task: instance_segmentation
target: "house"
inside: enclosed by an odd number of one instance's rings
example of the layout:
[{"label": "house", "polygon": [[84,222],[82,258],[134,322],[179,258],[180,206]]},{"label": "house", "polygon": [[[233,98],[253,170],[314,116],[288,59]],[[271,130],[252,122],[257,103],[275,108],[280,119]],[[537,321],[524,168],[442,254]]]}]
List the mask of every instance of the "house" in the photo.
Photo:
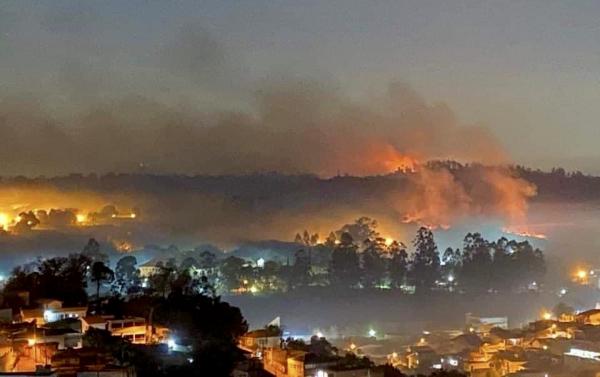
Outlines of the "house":
[{"label": "house", "polygon": [[246,333],[239,339],[239,347],[244,350],[254,355],[260,356],[263,350],[267,348],[276,348],[280,346],[281,342],[282,333],[281,329],[275,326],[270,326],[263,329],[254,330]]},{"label": "house", "polygon": [[76,330],[64,328],[34,328],[32,327],[27,330],[15,333],[12,337],[13,341],[26,343],[30,346],[37,345],[49,345],[54,344],[58,350],[61,350],[69,348],[82,348],[82,334]]},{"label": "house", "polygon": [[564,363],[565,367],[572,371],[593,370],[600,372],[600,349],[596,344],[590,343],[580,343],[578,344],[574,344],[564,355]]},{"label": "house", "polygon": [[593,325],[595,326],[600,325],[600,309],[593,309],[591,310],[585,311],[580,313],[576,315],[576,322],[582,324],[586,324]]},{"label": "house", "polygon": [[435,364],[440,362],[440,355],[435,352],[430,346],[424,345],[410,347],[410,352],[406,355],[407,363],[407,367],[410,369],[429,369]]},{"label": "house", "polygon": [[153,258],[147,262],[139,266],[138,266],[140,278],[144,279],[160,273],[165,265],[165,260],[157,258]]},{"label": "house", "polygon": [[522,371],[526,369],[527,360],[523,352],[512,351],[504,351],[500,352],[495,356],[494,361],[494,366],[497,371],[503,376],[508,375]]},{"label": "house", "polygon": [[145,318],[141,317],[125,317],[127,318],[115,319],[108,319],[107,324],[107,330],[110,331],[113,336],[119,336],[124,338],[135,344],[146,344],[149,337],[147,337],[148,327],[147,329]]},{"label": "house", "polygon": [[91,328],[109,331],[113,336],[120,336],[130,341],[135,344],[147,344],[147,334],[148,330],[145,319],[141,317],[129,317],[117,319],[113,316],[90,316],[82,318],[82,331],[86,332]]},{"label": "house", "polygon": [[494,328],[490,331],[490,335],[496,338],[501,340],[506,348],[518,346],[522,346],[526,335],[524,331],[517,330],[513,329],[511,330],[507,330],[500,328]]},{"label": "house", "polygon": [[86,332],[91,328],[108,331],[114,336],[120,336],[136,344],[166,343],[169,335],[169,329],[161,326],[148,326],[144,317],[134,317],[116,318],[113,316],[87,316],[82,319],[82,332]]},{"label": "house", "polygon": [[18,314],[16,320],[18,322],[35,322],[37,324],[42,324],[54,322],[65,319],[72,318],[80,318],[85,316],[87,312],[87,306],[69,307],[63,307],[63,302],[59,300],[49,299],[42,299],[37,301],[39,307],[32,309],[21,309]]},{"label": "house", "polygon": [[261,360],[256,358],[250,358],[237,363],[232,372],[231,377],[271,377],[271,374],[265,371]]},{"label": "house", "polygon": [[275,348],[267,348],[264,353],[264,369],[276,377],[296,377],[315,376],[324,377],[333,376],[358,377],[375,376],[374,372],[369,368],[361,367],[350,364],[345,364],[345,359],[337,356],[326,356],[318,355],[304,351]]},{"label": "house", "polygon": [[117,366],[113,357],[108,353],[99,349],[86,347],[79,349],[69,349],[58,353],[51,357],[51,362],[52,368],[56,371],[56,375],[61,376],[75,376],[82,377],[86,376],[113,377],[126,377],[135,376],[135,370],[131,367]]},{"label": "house", "polygon": [[91,328],[102,330],[107,330],[107,324],[109,319],[114,318],[114,316],[107,316],[95,315],[93,316],[86,316],[81,319],[82,332],[85,333]]}]

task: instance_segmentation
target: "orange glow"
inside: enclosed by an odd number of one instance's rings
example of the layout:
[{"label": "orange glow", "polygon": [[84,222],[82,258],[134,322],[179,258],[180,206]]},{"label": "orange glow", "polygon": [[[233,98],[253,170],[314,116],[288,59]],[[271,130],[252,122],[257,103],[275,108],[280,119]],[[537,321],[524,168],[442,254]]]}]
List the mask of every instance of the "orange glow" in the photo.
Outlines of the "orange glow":
[{"label": "orange glow", "polygon": [[389,171],[416,172],[419,164],[418,164],[417,160],[407,155],[403,155],[399,153],[393,148],[385,150],[385,155],[381,160],[384,167]]},{"label": "orange glow", "polygon": [[0,229],[2,229],[6,230],[6,229],[10,223],[10,220],[8,215],[4,213],[0,213]]},{"label": "orange glow", "polygon": [[82,214],[78,214],[77,213],[76,218],[77,223],[82,223],[86,221],[87,219],[86,215]]},{"label": "orange glow", "polygon": [[539,239],[547,239],[546,235],[542,233],[538,233],[525,229],[520,229],[514,228],[506,227],[501,230],[505,233],[519,236],[523,237]]}]

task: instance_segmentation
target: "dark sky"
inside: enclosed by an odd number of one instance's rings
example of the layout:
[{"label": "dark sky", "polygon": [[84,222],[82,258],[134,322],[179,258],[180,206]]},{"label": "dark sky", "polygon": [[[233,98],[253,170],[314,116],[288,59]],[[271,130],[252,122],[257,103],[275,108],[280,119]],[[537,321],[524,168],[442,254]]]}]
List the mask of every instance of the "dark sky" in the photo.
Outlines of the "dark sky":
[{"label": "dark sky", "polygon": [[[445,103],[461,125],[482,125],[494,135],[513,161],[543,167],[558,165],[600,174],[600,153],[598,149],[600,106],[600,2],[583,0],[574,2],[543,0],[517,1],[296,1],[104,1],[100,2],[7,0],[0,2],[0,111],[5,127],[27,127],[32,123],[50,123],[69,134],[76,127],[87,127],[87,117],[100,104],[115,109],[114,104],[134,95],[181,112],[186,119],[197,112],[225,111],[253,115],[262,112],[260,94],[266,83],[281,80],[311,80],[343,97],[345,102],[376,103],[391,81],[400,81],[412,87],[427,104]],[[54,130],[45,135],[37,130],[26,138],[40,138],[34,144],[35,148],[60,139]],[[121,160],[108,165],[88,164],[68,166],[64,169],[104,169],[124,167]],[[39,170],[23,164],[23,174],[64,173],[41,162]],[[11,158],[3,155],[2,173],[17,173],[6,167]],[[118,127],[130,127],[127,116],[117,122]],[[5,131],[3,144],[18,137]],[[19,154],[11,150],[7,155],[19,160]],[[67,144],[56,143],[59,149],[68,149]],[[50,158],[68,158],[56,152]],[[168,159],[169,152],[160,152]]]}]

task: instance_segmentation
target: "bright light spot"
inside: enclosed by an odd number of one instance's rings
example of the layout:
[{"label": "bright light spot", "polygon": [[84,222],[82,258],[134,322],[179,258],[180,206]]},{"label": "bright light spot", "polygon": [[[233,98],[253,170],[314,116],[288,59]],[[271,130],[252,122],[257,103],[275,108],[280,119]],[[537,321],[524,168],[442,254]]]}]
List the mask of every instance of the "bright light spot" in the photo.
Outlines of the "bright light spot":
[{"label": "bright light spot", "polygon": [[351,343],[349,347],[351,350],[355,350],[356,349],[356,345],[353,343]]},{"label": "bright light spot", "polygon": [[6,229],[6,227],[10,224],[10,220],[8,215],[4,213],[0,213],[0,228],[2,229]]},{"label": "bright light spot", "polygon": [[116,214],[112,214],[111,216],[112,218],[116,218],[118,216]]},{"label": "bright light spot", "polygon": [[194,359],[192,358],[188,358],[187,360],[190,364],[193,363]]},{"label": "bright light spot", "polygon": [[44,319],[47,321],[49,320],[52,315],[53,314],[51,310],[45,310],[43,314]]},{"label": "bright light spot", "polygon": [[371,337],[375,337],[376,335],[376,331],[374,329],[370,329],[368,332],[369,336]]},{"label": "bright light spot", "polygon": [[36,343],[36,339],[31,338],[31,339],[26,340],[28,341],[28,345],[31,346],[35,345]]},{"label": "bright light spot", "polygon": [[577,273],[577,277],[580,279],[585,279],[587,276],[587,272],[584,270],[579,270]]},{"label": "bright light spot", "polygon": [[388,247],[389,246],[394,242],[394,239],[387,237],[389,238],[385,238],[385,243]]},{"label": "bright light spot", "polygon": [[392,358],[397,358],[398,356],[397,352],[393,352],[392,354]]},{"label": "bright light spot", "polygon": [[82,223],[86,221],[86,215],[84,214],[77,214],[76,216],[76,220],[78,223]]},{"label": "bright light spot", "polygon": [[453,283],[455,279],[453,275],[449,275],[447,278],[448,282],[452,283],[452,281]]},{"label": "bright light spot", "polygon": [[560,295],[563,296],[567,294],[567,290],[566,288],[562,288],[560,291]]},{"label": "bright light spot", "polygon": [[259,258],[256,263],[257,267],[260,268],[264,268],[265,260],[263,258]]},{"label": "bright light spot", "polygon": [[255,293],[259,292],[259,289],[255,286],[254,285],[250,287],[250,291],[251,293]]},{"label": "bright light spot", "polygon": [[473,333],[475,330],[473,327],[470,327],[469,330],[469,332]]},{"label": "bright light spot", "polygon": [[167,344],[169,349],[173,349],[175,347],[176,343],[174,339],[170,338],[169,338],[167,342]]},{"label": "bright light spot", "polygon": [[542,346],[543,350],[547,350],[548,348],[548,346],[547,345],[543,345],[543,348]]},{"label": "bright light spot", "polygon": [[248,280],[244,279],[243,282],[244,285],[247,285],[248,284]]},{"label": "bright light spot", "polygon": [[5,276],[1,274],[0,275],[0,282],[4,281],[5,280]]},{"label": "bright light spot", "polygon": [[543,312],[542,317],[545,320],[550,320],[552,318],[552,314],[551,313],[546,311],[547,312]]},{"label": "bright light spot", "polygon": [[319,338],[323,338],[324,336],[322,332],[318,331],[316,334],[317,337]]},{"label": "bright light spot", "polygon": [[452,366],[458,366],[458,360],[457,360],[453,358],[448,358],[448,364],[450,364]]},{"label": "bright light spot", "polygon": [[130,216],[130,218],[135,219],[136,218],[136,214],[135,213],[131,213]]},{"label": "bright light spot", "polygon": [[320,371],[317,371],[316,377],[328,377],[328,373],[322,370],[318,370]]}]

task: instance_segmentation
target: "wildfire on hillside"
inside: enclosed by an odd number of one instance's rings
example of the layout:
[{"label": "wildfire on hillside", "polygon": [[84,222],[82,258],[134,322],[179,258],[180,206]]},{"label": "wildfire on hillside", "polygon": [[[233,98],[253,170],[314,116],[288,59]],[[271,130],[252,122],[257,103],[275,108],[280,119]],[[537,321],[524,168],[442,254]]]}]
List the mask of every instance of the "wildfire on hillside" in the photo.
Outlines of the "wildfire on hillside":
[{"label": "wildfire on hillside", "polygon": [[501,230],[505,233],[519,236],[529,238],[539,239],[543,239],[543,240],[547,239],[547,235],[543,233],[539,232],[535,232],[531,230],[526,227],[505,227]]}]

